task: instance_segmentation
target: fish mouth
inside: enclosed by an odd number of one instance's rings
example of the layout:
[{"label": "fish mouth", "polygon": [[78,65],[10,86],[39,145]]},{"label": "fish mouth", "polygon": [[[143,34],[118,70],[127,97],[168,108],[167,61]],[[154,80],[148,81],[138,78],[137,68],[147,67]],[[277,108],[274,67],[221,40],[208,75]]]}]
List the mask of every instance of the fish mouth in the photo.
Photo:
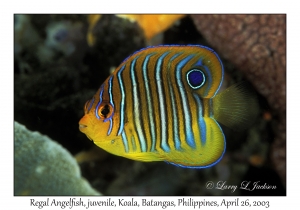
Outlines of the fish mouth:
[{"label": "fish mouth", "polygon": [[84,133],[85,133],[86,130],[88,126],[83,124],[79,124],[79,130]]},{"label": "fish mouth", "polygon": [[90,121],[88,115],[84,115],[80,120],[78,124],[79,124],[79,127],[78,127],[80,131],[81,132],[87,135],[88,134],[91,132],[91,128],[94,126],[91,126]]},{"label": "fish mouth", "polygon": [[83,124],[79,124],[79,130],[87,136],[87,138],[93,142],[92,138],[87,134],[88,132],[87,128],[88,126]]},{"label": "fish mouth", "polygon": [[79,129],[84,128],[88,127],[86,126],[88,125],[79,124]]}]

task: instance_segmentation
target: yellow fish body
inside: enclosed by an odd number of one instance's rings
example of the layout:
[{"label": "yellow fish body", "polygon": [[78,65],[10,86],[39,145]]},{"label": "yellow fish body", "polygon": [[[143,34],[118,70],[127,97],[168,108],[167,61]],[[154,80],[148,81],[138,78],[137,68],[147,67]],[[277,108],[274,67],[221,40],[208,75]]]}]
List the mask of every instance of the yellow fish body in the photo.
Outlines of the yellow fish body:
[{"label": "yellow fish body", "polygon": [[79,129],[99,147],[113,154],[135,160],[144,161],[165,161],[179,166],[193,168],[203,168],[212,166],[221,160],[226,148],[225,136],[217,121],[232,128],[239,127],[247,127],[255,117],[257,109],[256,99],[241,85],[235,85],[218,94],[217,93],[222,83],[224,72],[222,62],[216,53],[210,48],[198,45],[179,46],[163,45],[164,46],[151,47],[141,50],[128,57],[101,86],[92,99],[86,102],[84,109],[85,114],[79,123]]}]

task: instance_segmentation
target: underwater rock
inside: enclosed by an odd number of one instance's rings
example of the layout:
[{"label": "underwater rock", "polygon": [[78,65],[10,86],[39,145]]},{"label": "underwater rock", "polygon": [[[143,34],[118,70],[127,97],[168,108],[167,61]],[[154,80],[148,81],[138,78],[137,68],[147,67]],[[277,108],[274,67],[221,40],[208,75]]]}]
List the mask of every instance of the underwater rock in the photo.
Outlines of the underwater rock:
[{"label": "underwater rock", "polygon": [[68,20],[63,21],[52,22],[47,25],[46,30],[47,37],[45,41],[44,48],[51,52],[52,56],[59,54],[55,57],[65,57],[72,61],[78,61],[79,64],[81,64],[84,55],[87,49],[87,45],[85,41],[84,42],[84,37],[86,32],[85,28],[81,22],[72,22]]},{"label": "underwater rock", "polygon": [[97,58],[101,64],[102,67],[107,63],[111,64],[107,66],[116,66],[120,64],[124,59],[137,50],[141,48],[145,47],[145,40],[144,35],[142,30],[137,23],[133,23],[128,20],[111,15],[102,15],[98,22],[94,24],[94,28],[90,31],[91,35],[95,37],[93,48],[92,47],[94,53],[97,53]]},{"label": "underwater rock", "polygon": [[286,15],[191,15],[198,30],[207,40],[219,54],[233,63],[237,68],[241,70],[252,83],[258,92],[266,98],[272,110],[272,113],[275,124],[274,131],[275,135],[275,139],[272,146],[272,152],[271,156],[274,166],[281,177],[284,186],[286,182],[286,152],[286,124],[285,120],[286,116]]},{"label": "underwater rock", "polygon": [[[18,70],[20,73],[29,72],[33,72],[36,66],[36,63],[39,63],[38,59],[36,59],[36,53],[34,52],[37,52],[39,47],[42,43],[42,39],[39,35],[37,30],[34,27],[31,22],[31,18],[27,15],[21,14],[15,14],[14,17],[14,55],[15,67],[17,66]],[[36,61],[34,62],[31,61]]]},{"label": "underwater rock", "polygon": [[49,138],[37,132],[32,132],[26,129],[24,126],[16,122],[14,124],[15,129],[14,150],[14,195],[100,195],[100,193],[93,189],[86,180],[81,177],[80,169],[76,161],[71,154],[60,145]]}]

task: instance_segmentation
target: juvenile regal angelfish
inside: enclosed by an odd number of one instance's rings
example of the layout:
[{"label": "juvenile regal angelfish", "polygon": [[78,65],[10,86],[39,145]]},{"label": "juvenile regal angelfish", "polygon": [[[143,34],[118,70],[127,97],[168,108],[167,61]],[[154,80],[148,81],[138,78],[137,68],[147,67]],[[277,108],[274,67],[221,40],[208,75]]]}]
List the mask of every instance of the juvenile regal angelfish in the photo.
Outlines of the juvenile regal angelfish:
[{"label": "juvenile regal angelfish", "polygon": [[92,99],[86,102],[84,109],[85,114],[79,123],[79,129],[99,147],[113,154],[135,160],[144,161],[165,161],[179,166],[193,168],[204,168],[212,166],[222,159],[226,146],[225,137],[218,121],[231,128],[246,127],[252,123],[256,114],[257,106],[255,98],[240,84],[232,86],[218,94],[217,93],[222,83],[224,72],[222,63],[218,55],[210,48],[198,45],[178,46],[164,46],[149,47],[138,51],[123,61],[119,67],[106,79]]}]

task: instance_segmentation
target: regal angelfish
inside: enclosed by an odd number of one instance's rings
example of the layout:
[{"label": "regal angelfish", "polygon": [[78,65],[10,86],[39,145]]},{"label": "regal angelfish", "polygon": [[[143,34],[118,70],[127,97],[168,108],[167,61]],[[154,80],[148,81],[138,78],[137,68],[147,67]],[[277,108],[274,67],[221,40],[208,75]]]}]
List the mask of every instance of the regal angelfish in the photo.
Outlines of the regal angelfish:
[{"label": "regal angelfish", "polygon": [[184,46],[172,46],[149,47],[138,51],[126,59],[101,86],[92,99],[86,102],[84,109],[85,114],[79,123],[79,129],[99,147],[113,154],[135,160],[144,161],[164,161],[184,167],[195,168],[203,168],[212,166],[221,160],[226,148],[225,136],[217,121],[231,128],[246,127],[253,122],[257,112],[257,105],[255,97],[242,85],[234,85],[222,92],[217,94],[222,83],[224,72],[222,63],[218,55],[210,48],[198,45]]}]

